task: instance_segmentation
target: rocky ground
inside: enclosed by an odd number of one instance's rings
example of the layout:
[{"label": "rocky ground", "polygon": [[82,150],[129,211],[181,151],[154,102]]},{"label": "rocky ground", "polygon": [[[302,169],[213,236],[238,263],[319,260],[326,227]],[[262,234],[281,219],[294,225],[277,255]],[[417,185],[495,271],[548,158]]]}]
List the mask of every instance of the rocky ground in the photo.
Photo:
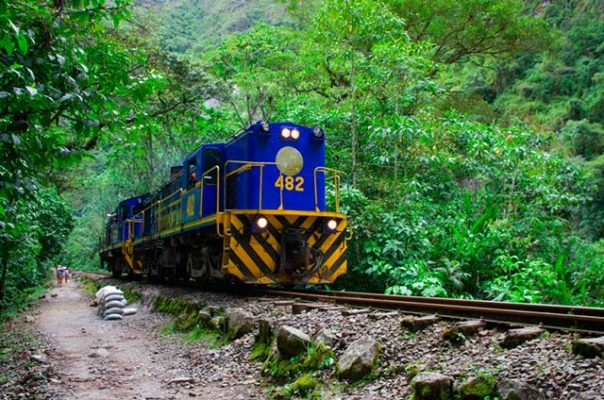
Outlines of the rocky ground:
[{"label": "rocky ground", "polygon": [[[23,365],[13,365],[22,372],[0,380],[0,391],[7,398],[18,398],[20,393],[30,393],[34,383],[38,390],[37,398],[68,399],[103,399],[107,398],[142,399],[200,398],[205,399],[259,399],[268,397],[270,393],[282,393],[287,382],[279,382],[261,373],[262,363],[249,360],[255,338],[253,332],[232,341],[185,340],[183,334],[162,334],[174,317],[153,311],[153,301],[158,298],[179,299],[217,310],[239,308],[249,313],[255,321],[265,320],[275,329],[284,325],[299,329],[312,337],[327,335],[331,341],[336,363],[351,343],[360,338],[374,338],[382,347],[378,365],[370,376],[354,384],[338,378],[333,366],[314,373],[320,383],[312,395],[327,399],[407,399],[413,393],[410,383],[412,377],[421,372],[436,372],[446,375],[457,385],[474,376],[487,376],[502,384],[508,381],[523,381],[547,399],[604,399],[604,361],[602,357],[586,358],[572,353],[570,344],[579,334],[548,332],[509,350],[500,346],[503,327],[486,326],[460,344],[454,345],[442,339],[442,332],[451,322],[440,321],[417,333],[400,328],[401,315],[376,311],[355,315],[344,315],[340,306],[326,305],[322,308],[293,314],[291,302],[264,298],[251,298],[230,294],[196,291],[189,288],[118,282],[118,286],[130,286],[141,295],[137,314],[120,321],[102,321],[89,304],[93,298],[72,283],[62,288],[56,288],[24,317],[14,320],[7,329],[16,332],[28,332],[39,345],[25,346],[25,352],[8,363],[27,360]],[[3,341],[0,356],[10,347]],[[102,284],[116,282],[103,278]],[[7,373],[0,366],[0,376]]]}]

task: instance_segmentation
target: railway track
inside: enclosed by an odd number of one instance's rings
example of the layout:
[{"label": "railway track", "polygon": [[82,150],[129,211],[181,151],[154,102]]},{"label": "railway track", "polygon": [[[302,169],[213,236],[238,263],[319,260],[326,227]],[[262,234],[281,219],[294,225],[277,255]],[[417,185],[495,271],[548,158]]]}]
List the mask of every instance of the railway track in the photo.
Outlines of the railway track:
[{"label": "railway track", "polygon": [[604,332],[604,308],[540,304],[513,303],[492,301],[409,296],[376,294],[372,293],[327,291],[313,290],[309,291],[270,289],[258,289],[254,292],[261,295],[296,298],[301,300],[320,301],[383,309],[395,309],[402,312],[412,314],[431,314],[435,313],[442,317],[473,319],[480,318],[488,322],[503,323],[516,323],[526,325],[540,325],[547,328],[569,330],[600,334]]},{"label": "railway track", "polygon": [[[591,307],[490,301],[411,296],[389,295],[376,293],[327,291],[323,290],[292,290],[257,287],[224,285],[205,289],[206,290],[224,292],[229,292],[234,294],[294,298],[299,300],[353,305],[353,306],[395,310],[408,314],[416,314],[420,315],[435,314],[445,318],[460,319],[482,319],[487,322],[520,324],[525,325],[539,325],[545,328],[577,331],[587,333],[604,334],[604,308]],[[185,286],[199,290],[193,282],[174,281],[166,283],[178,286]]]}]

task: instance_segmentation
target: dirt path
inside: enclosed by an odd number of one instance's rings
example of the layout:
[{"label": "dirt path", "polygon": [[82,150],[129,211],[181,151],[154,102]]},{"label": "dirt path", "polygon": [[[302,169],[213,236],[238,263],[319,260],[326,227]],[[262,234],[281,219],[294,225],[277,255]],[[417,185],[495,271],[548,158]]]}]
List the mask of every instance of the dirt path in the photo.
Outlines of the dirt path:
[{"label": "dirt path", "polygon": [[90,296],[84,294],[75,282],[70,281],[66,286],[54,288],[38,306],[37,327],[46,339],[55,370],[61,378],[61,382],[50,382],[49,391],[53,399],[183,399],[236,399],[259,398],[254,394],[234,388],[206,385],[202,382],[170,382],[176,378],[191,378],[191,349],[183,348],[182,344],[158,334],[160,327],[168,323],[169,319],[142,306],[136,315],[126,317],[121,321],[104,321],[96,315],[96,308],[90,306]]}]

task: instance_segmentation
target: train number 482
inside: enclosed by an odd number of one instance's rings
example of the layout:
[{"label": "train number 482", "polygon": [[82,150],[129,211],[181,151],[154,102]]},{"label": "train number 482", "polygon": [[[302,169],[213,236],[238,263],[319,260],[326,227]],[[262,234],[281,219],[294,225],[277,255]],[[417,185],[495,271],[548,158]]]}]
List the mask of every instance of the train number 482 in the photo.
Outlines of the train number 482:
[{"label": "train number 482", "polygon": [[274,186],[282,190],[302,192],[304,191],[303,185],[304,183],[304,178],[300,176],[296,177],[280,175],[276,181],[275,180]]}]

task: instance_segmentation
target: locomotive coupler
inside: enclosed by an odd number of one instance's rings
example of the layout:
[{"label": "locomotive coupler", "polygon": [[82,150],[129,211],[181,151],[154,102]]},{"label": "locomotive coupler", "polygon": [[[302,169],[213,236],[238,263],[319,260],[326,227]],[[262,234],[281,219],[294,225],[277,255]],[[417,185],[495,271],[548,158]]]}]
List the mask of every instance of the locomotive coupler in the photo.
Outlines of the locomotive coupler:
[{"label": "locomotive coupler", "polygon": [[305,274],[309,264],[313,263],[314,255],[310,248],[308,247],[305,232],[303,229],[294,229],[288,228],[282,235],[281,240],[280,263],[280,271],[295,276],[301,276]]}]

